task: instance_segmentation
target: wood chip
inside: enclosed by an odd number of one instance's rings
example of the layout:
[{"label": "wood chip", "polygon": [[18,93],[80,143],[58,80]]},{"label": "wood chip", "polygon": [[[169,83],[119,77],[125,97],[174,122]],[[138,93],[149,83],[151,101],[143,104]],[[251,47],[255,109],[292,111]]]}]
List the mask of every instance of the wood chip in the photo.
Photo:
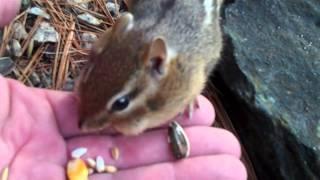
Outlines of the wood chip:
[{"label": "wood chip", "polygon": [[106,165],[104,171],[104,172],[109,173],[113,173],[117,172],[117,168],[114,166],[110,165]]},{"label": "wood chip", "polygon": [[118,160],[120,155],[120,153],[119,148],[116,147],[112,147],[111,150],[111,155],[114,160]]},{"label": "wood chip", "polygon": [[8,180],[9,174],[9,169],[10,168],[6,167],[2,170],[1,180]]}]

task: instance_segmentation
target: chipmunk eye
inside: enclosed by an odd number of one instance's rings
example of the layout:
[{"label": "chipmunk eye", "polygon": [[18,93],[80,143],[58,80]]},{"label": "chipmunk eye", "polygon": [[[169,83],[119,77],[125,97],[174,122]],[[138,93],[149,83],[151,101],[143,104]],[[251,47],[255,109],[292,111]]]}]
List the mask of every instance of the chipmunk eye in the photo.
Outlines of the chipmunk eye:
[{"label": "chipmunk eye", "polygon": [[123,96],[119,98],[113,103],[112,108],[113,111],[119,111],[123,110],[128,107],[130,100],[128,96]]}]

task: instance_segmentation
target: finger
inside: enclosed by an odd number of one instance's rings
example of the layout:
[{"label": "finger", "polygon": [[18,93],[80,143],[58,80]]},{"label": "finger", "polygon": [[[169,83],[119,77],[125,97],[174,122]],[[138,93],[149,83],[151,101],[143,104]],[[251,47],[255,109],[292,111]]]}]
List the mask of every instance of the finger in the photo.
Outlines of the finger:
[{"label": "finger", "polygon": [[20,7],[20,0],[0,0],[0,27],[2,27],[9,23],[14,17],[17,13]]},{"label": "finger", "polygon": [[[139,136],[126,137],[122,136],[113,137],[107,136],[91,136],[79,138],[74,138],[68,141],[68,148],[69,154],[73,150],[79,147],[84,147],[88,148],[88,152],[82,157],[85,159],[89,157],[94,158],[100,154],[108,164],[111,164],[123,169],[152,164],[160,162],[165,162],[174,160],[167,138],[167,131],[162,130],[153,131],[147,132]],[[241,152],[239,143],[233,134],[228,131],[222,129],[203,126],[197,126],[195,127],[189,127],[185,129],[190,142],[190,157],[200,156],[214,154],[227,154],[232,155],[238,158],[240,157]],[[119,148],[120,155],[118,160],[114,160],[111,156],[110,150],[113,146]]]},{"label": "finger", "polygon": [[55,116],[57,123],[58,128],[64,137],[68,137],[76,135],[81,134],[81,131],[78,126],[78,107],[79,101],[77,97],[74,93],[70,92],[66,92],[49,90],[44,90],[36,89],[34,90],[40,93],[44,93],[48,100],[55,115]]},{"label": "finger", "polygon": [[232,156],[228,155],[218,155],[214,156],[206,156],[196,157],[188,159],[181,161],[177,161],[173,163],[164,163],[148,166],[125,170],[120,171],[114,174],[94,174],[90,179],[94,180],[128,179],[143,180],[145,179],[162,180],[192,180],[196,179],[207,180],[243,180],[247,179],[247,173],[245,168],[242,162],[238,159]]},{"label": "finger", "polygon": [[[51,104],[57,120],[59,128],[62,133],[64,137],[68,137],[83,134],[78,127],[78,111],[77,107],[79,102],[78,98],[76,97],[74,93],[62,92],[59,91],[41,90],[43,92],[46,93],[47,97]],[[200,109],[195,110],[193,118],[191,120],[184,118],[181,119],[181,123],[183,126],[200,125],[208,125],[208,126],[212,124],[214,120],[215,114],[213,107],[209,100],[203,96],[198,96]],[[110,129],[108,132],[112,132]]]},{"label": "finger", "polygon": [[[188,119],[188,117],[182,115],[180,119],[179,117],[174,118],[174,120],[179,119],[179,123],[180,123],[184,126],[188,126],[201,125],[208,126],[212,125],[215,119],[215,112],[213,106],[209,100],[205,97],[201,95],[197,97],[197,98],[199,102],[199,108],[195,108],[193,114],[192,119]],[[168,123],[163,126],[161,127],[167,127],[168,125]]]}]

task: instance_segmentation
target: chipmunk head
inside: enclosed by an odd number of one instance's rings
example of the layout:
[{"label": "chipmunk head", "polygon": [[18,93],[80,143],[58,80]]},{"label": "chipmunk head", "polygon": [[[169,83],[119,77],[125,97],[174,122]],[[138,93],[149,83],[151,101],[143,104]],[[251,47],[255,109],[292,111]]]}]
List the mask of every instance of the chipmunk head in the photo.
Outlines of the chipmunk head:
[{"label": "chipmunk head", "polygon": [[130,13],[126,13],[119,18],[112,28],[103,34],[101,38],[93,46],[89,61],[81,74],[77,89],[80,99],[80,105],[79,109],[80,115],[79,127],[84,130],[100,130],[110,125],[123,134],[137,134],[149,127],[150,125],[149,121],[157,121],[157,117],[151,115],[153,111],[157,111],[165,105],[164,98],[159,97],[160,91],[165,90],[164,82],[167,77],[170,70],[171,58],[168,47],[164,38],[160,37],[155,37],[150,40],[146,40],[143,33],[134,30],[134,22],[133,17]]}]

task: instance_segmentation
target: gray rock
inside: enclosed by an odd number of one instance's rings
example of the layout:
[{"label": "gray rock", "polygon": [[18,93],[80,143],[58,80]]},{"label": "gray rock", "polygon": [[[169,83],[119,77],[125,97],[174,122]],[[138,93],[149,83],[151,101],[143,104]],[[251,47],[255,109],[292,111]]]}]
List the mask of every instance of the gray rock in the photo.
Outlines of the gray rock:
[{"label": "gray rock", "polygon": [[59,33],[55,30],[56,29],[47,22],[41,22],[40,25],[32,39],[36,41],[37,42],[42,43],[49,42],[56,43],[59,39]]},{"label": "gray rock", "polygon": [[10,57],[0,57],[0,74],[5,76],[11,73],[15,66],[14,62],[13,61]]},{"label": "gray rock", "polygon": [[93,43],[97,40],[97,36],[93,33],[89,32],[85,32],[81,34],[81,40],[83,43],[81,44],[82,48],[86,49],[90,49],[91,48]]},{"label": "gray rock", "polygon": [[39,87],[47,88],[51,88],[52,86],[52,81],[51,72],[43,71],[40,73],[40,80],[41,82]]},{"label": "gray rock", "polygon": [[101,19],[99,19],[92,15],[88,13],[84,13],[77,15],[77,18],[83,21],[92,25],[98,26],[99,25],[103,22]]},{"label": "gray rock", "polygon": [[225,7],[223,25],[225,33],[230,37],[231,41],[225,53],[225,59],[219,67],[218,71],[227,87],[240,102],[246,104],[243,108],[248,120],[239,119],[233,120],[236,126],[256,169],[259,179],[320,179],[320,47],[320,0],[301,1],[297,0],[287,1],[268,0],[260,1],[250,1],[238,0]]},{"label": "gray rock", "polygon": [[29,0],[22,0],[21,3],[20,11],[23,11],[30,7],[31,1]]},{"label": "gray rock", "polygon": [[63,90],[68,91],[72,91],[74,89],[75,81],[73,78],[68,77],[66,80],[66,81],[63,87]]},{"label": "gray rock", "polygon": [[39,73],[33,72],[32,72],[29,77],[30,81],[32,82],[33,86],[38,87],[40,87],[41,83],[41,80],[38,74]]},{"label": "gray rock", "polygon": [[13,38],[17,40],[26,39],[28,35],[27,30],[26,32],[25,26],[21,23],[17,21],[17,23],[16,21],[13,25],[13,32],[14,30]]}]

